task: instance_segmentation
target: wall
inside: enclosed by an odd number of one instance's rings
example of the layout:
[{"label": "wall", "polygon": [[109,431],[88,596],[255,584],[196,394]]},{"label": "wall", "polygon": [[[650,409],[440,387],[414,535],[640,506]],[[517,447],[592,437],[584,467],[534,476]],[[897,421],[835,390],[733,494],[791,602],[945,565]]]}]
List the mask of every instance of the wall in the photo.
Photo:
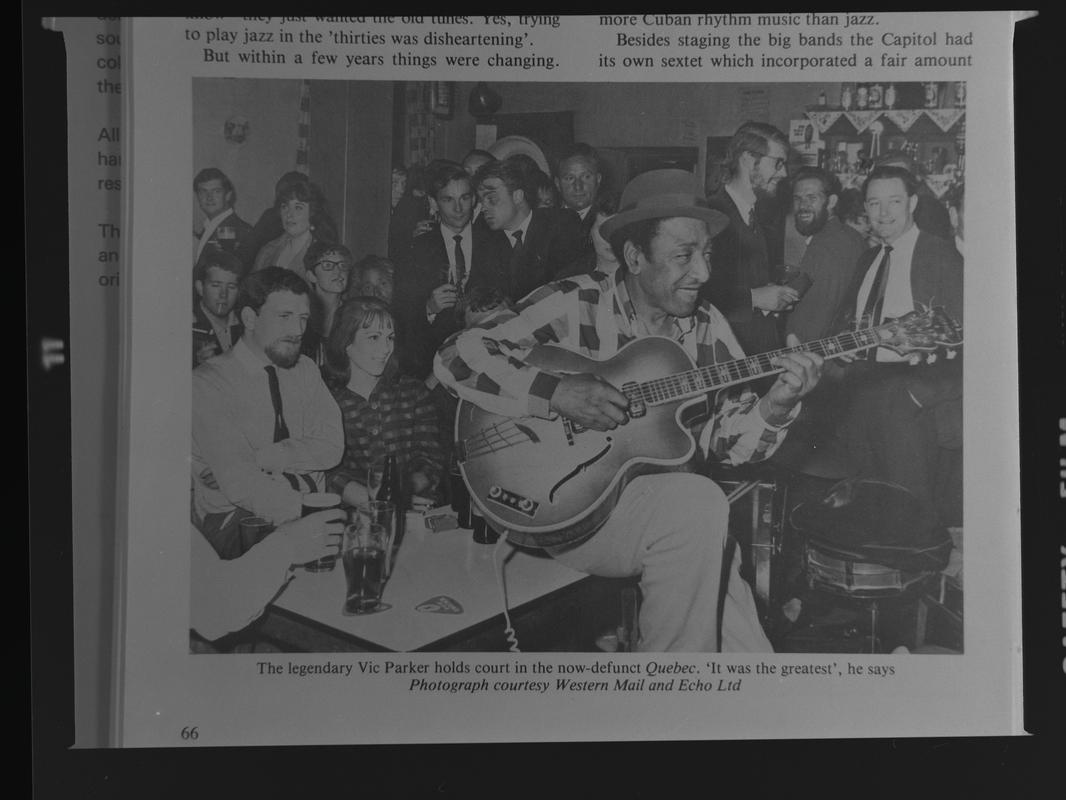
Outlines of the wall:
[{"label": "wall", "polygon": [[[500,113],[574,110],[575,139],[602,147],[643,146],[700,146],[701,158],[698,174],[703,175],[703,150],[708,136],[729,136],[743,122],[751,118],[769,122],[787,133],[789,121],[800,117],[807,106],[816,104],[823,87],[835,99],[838,84],[733,84],[511,83],[490,83],[491,87],[504,98]],[[443,157],[459,159],[473,146],[475,121],[467,111],[467,99],[475,83],[456,83],[456,109],[453,119],[440,122],[437,137]],[[744,102],[745,92],[752,89],[766,89],[766,114],[749,114]]]},{"label": "wall", "polygon": [[[193,174],[203,168],[213,166],[222,170],[232,181],[237,191],[236,211],[241,218],[253,224],[265,208],[273,204],[274,184],[282,174],[295,168],[299,114],[300,80],[230,79],[195,79],[193,86]],[[224,139],[223,128],[226,119],[237,114],[246,117],[250,124],[250,135],[242,145],[231,144]],[[200,222],[201,214],[193,199],[193,221]],[[189,195],[193,198],[190,174]]]}]

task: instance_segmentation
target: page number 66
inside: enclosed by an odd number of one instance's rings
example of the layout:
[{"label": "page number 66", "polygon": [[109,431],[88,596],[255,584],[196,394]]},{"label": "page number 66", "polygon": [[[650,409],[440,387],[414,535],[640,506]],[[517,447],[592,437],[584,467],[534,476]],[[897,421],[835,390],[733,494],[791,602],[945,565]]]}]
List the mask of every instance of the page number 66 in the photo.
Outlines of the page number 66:
[{"label": "page number 66", "polygon": [[198,726],[187,726],[182,728],[180,735],[182,739],[187,741],[192,740],[197,740],[199,735],[198,730]]}]

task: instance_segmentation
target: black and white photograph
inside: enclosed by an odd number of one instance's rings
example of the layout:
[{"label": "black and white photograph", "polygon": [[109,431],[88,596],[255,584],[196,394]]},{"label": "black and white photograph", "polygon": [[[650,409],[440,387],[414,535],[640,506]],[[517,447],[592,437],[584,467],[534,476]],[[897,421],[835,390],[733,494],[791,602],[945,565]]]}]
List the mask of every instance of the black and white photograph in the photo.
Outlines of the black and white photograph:
[{"label": "black and white photograph", "polygon": [[660,653],[964,655],[963,378],[967,81],[946,79],[736,83],[469,81],[192,77],[190,213],[172,224],[191,233],[185,290],[191,310],[189,653],[196,654],[388,652]]}]

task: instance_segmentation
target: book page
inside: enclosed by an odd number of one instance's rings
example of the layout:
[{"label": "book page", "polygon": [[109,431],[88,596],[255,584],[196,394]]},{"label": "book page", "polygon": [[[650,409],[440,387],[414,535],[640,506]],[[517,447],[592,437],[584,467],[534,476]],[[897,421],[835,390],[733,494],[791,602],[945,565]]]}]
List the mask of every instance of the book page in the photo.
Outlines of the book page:
[{"label": "book page", "polygon": [[[129,403],[119,513],[125,538],[118,740],[123,746],[980,735],[1020,733],[1020,611],[1016,365],[1010,52],[1014,15],[1008,13],[876,14],[495,16],[491,17],[134,19],[125,28],[124,234],[130,268],[123,278],[124,399]],[[655,170],[683,170],[709,196],[728,196],[730,145],[745,122],[771,126],[782,133],[781,153],[749,144],[739,158],[763,193],[752,229],[763,231],[774,291],[784,298],[816,236],[793,186],[784,202],[771,203],[773,186],[811,166],[832,174],[878,236],[896,219],[888,211],[876,219],[865,177],[889,153],[903,154],[935,208],[956,222],[935,244],[920,227],[911,270],[928,247],[964,268],[965,346],[953,339],[954,358],[963,359],[961,430],[936,444],[961,460],[961,517],[940,525],[945,560],[930,570],[823,544],[796,510],[805,490],[808,512],[834,481],[799,470],[718,476],[723,494],[704,481],[670,512],[728,501],[740,546],[724,549],[729,592],[661,615],[668,625],[724,604],[723,643],[640,651],[655,635],[649,573],[631,565],[608,570],[530,545],[536,535],[477,544],[436,494],[438,531],[419,510],[405,514],[386,583],[357,614],[349,604],[355,561],[319,572],[290,568],[294,527],[282,527],[235,558],[221,558],[202,532],[210,519],[227,526],[241,512],[220,465],[247,449],[261,467],[249,480],[247,509],[282,514],[294,492],[265,460],[299,423],[319,445],[340,430],[337,408],[294,424],[293,406],[313,393],[287,394],[284,415],[257,367],[262,390],[252,405],[226,406],[235,395],[222,393],[211,425],[198,379],[237,360],[263,315],[205,292],[210,273],[192,267],[207,252],[239,253],[243,231],[280,215],[252,270],[278,265],[324,278],[301,257],[318,235],[345,244],[353,262],[394,251],[394,309],[412,284],[403,271],[412,236],[389,242],[402,209],[424,201],[396,182],[395,165],[408,180],[436,158],[460,163],[476,148],[504,161],[521,155],[547,175],[575,141],[593,146],[623,214],[638,216],[632,180]],[[605,450],[566,463],[565,447],[590,441],[587,429],[554,421],[563,452],[540,450],[478,492],[470,434],[460,410],[463,474],[489,520],[537,516],[549,504],[532,493],[546,479],[553,500],[567,483],[594,471]],[[655,497],[632,501],[639,479],[615,475],[551,530],[602,511],[606,531],[625,507],[631,531]],[[205,362],[192,377],[189,308],[217,311]],[[287,228],[292,199],[278,181],[293,171],[315,187],[303,226]],[[339,463],[342,451],[308,448],[299,474],[310,477]],[[493,429],[544,440],[536,413]],[[362,262],[360,293],[380,292],[388,271]],[[361,425],[375,410],[353,391],[338,403]],[[785,301],[778,309],[748,307],[746,318],[789,324]],[[743,358],[722,384],[757,378],[758,362]],[[871,510],[860,523],[864,535],[897,535]],[[860,342],[816,335],[826,359]],[[489,229],[502,217],[482,185],[480,213]],[[445,225],[449,213],[443,187],[428,207]],[[440,307],[427,305],[411,318],[431,324]],[[462,283],[449,256],[438,278]],[[999,381],[983,382],[978,364],[995,364]],[[683,429],[671,415],[656,444]],[[711,230],[725,213],[698,213]],[[275,433],[254,422],[265,408]],[[951,303],[937,283],[931,303]],[[299,332],[278,346],[304,344]]]}]

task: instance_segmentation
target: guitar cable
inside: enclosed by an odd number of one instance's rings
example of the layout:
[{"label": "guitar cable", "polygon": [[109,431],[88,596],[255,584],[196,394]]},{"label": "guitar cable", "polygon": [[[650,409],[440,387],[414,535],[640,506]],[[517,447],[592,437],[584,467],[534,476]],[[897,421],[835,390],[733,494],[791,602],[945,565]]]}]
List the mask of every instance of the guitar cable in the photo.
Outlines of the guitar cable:
[{"label": "guitar cable", "polygon": [[505,624],[504,632],[508,645],[508,651],[516,653],[522,652],[519,647],[517,637],[509,615],[508,602],[503,570],[505,563],[500,561],[499,555],[507,541],[507,530],[500,533],[493,552],[494,569],[503,605],[503,612]]}]

